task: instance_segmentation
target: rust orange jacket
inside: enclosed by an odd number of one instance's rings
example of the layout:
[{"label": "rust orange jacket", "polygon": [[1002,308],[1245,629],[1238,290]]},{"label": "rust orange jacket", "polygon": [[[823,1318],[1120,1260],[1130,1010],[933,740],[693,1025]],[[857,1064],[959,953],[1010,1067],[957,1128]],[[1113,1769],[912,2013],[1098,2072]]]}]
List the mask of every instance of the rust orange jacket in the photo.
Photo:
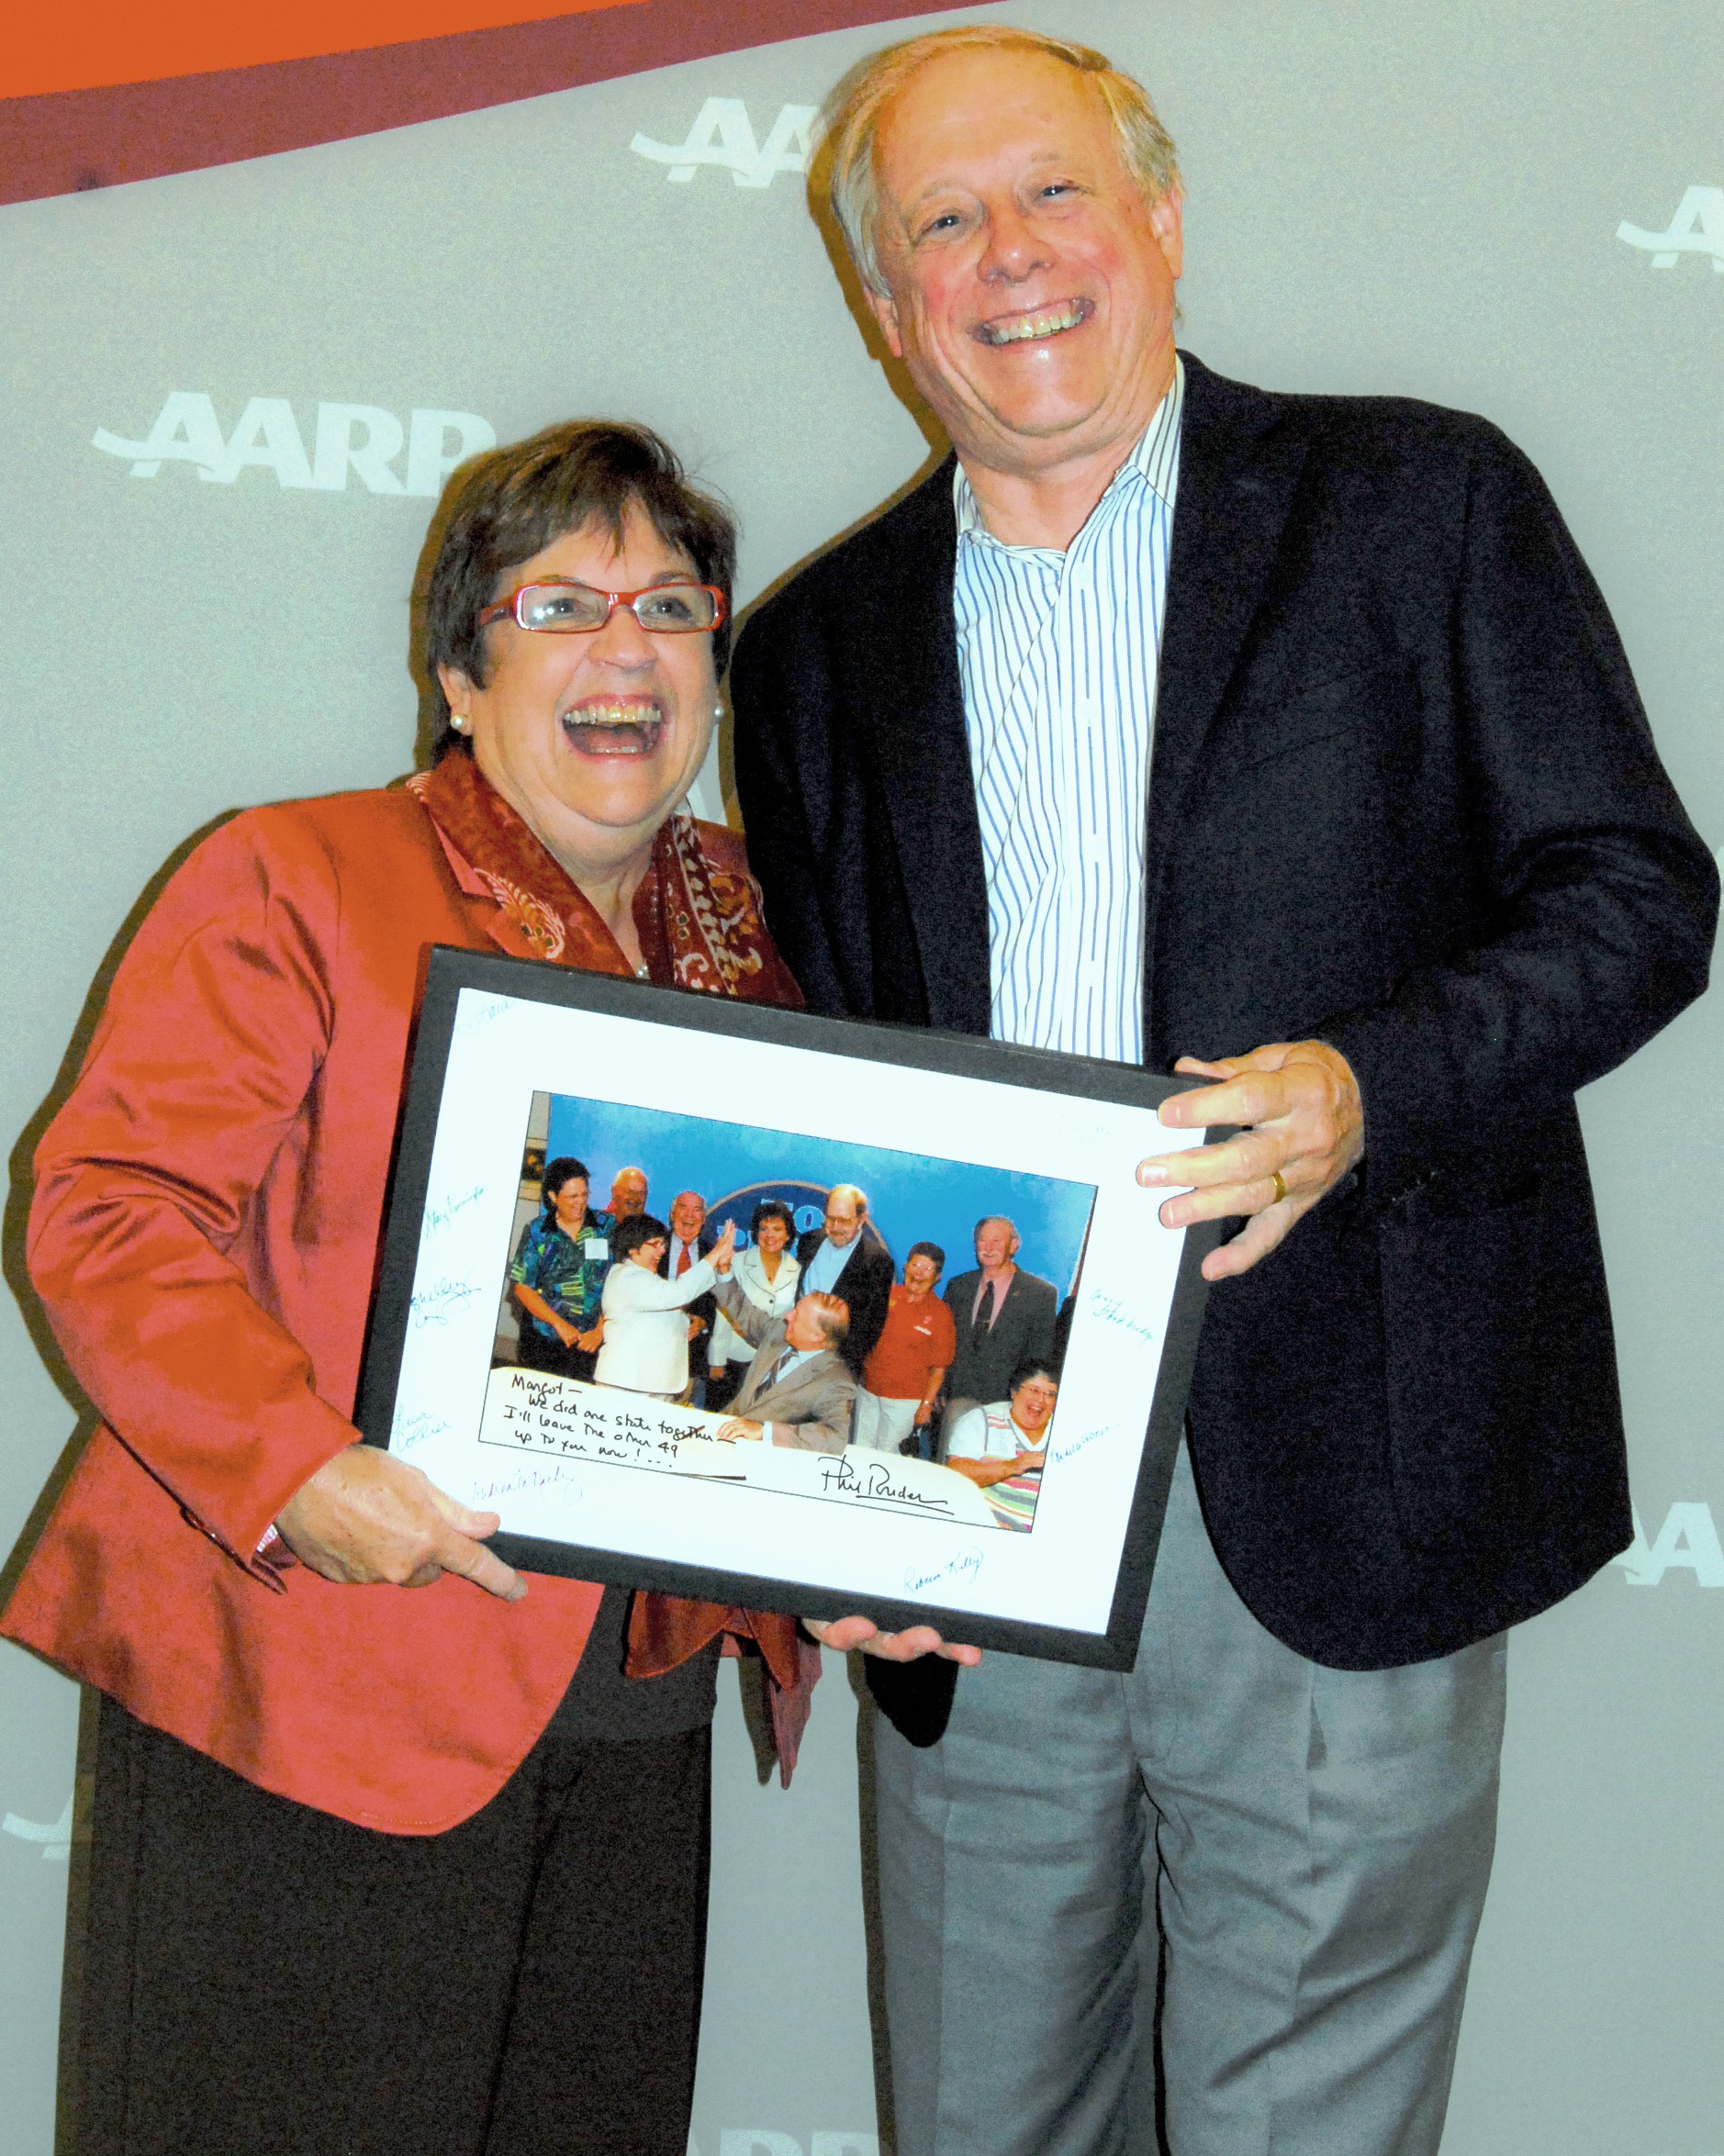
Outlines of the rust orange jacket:
[{"label": "rust orange jacket", "polygon": [[[355,1435],[353,1413],[409,1026],[425,949],[432,943],[534,955],[515,920],[451,860],[425,808],[409,792],[386,790],[249,810],[204,843],[173,878],[120,966],[81,1078],[39,1145],[29,1248],[32,1276],[73,1368],[102,1416],[25,1570],[0,1629],[263,1787],[380,1830],[428,1834],[455,1825],[494,1795],[543,1728],[577,1665],[600,1596],[597,1585],[534,1574],[525,1601],[508,1605],[450,1576],[422,1589],[333,1586],[301,1566],[276,1572],[252,1554],[287,1497]],[[740,868],[740,841],[703,825],[700,844]]]}]

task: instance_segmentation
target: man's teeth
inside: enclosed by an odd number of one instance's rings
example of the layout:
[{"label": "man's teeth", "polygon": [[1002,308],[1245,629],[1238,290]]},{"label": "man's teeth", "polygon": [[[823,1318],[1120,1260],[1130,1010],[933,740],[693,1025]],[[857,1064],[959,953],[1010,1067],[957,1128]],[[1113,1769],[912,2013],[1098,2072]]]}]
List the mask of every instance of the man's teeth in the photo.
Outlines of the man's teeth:
[{"label": "man's teeth", "polygon": [[1084,309],[1080,302],[1069,306],[981,325],[981,334],[984,341],[996,345],[1049,336],[1076,327],[1084,318]]}]

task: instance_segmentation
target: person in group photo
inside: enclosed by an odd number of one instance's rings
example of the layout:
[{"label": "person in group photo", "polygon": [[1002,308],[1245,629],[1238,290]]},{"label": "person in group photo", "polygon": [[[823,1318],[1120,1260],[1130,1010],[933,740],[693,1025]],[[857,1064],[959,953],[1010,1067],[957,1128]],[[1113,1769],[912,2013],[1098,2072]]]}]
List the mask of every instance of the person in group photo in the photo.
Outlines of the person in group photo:
[{"label": "person in group photo", "polygon": [[644,1171],[637,1166],[626,1166],[616,1171],[611,1187],[609,1210],[613,1223],[644,1213],[649,1193],[649,1180]]},{"label": "person in group photo", "polygon": [[[797,1300],[801,1269],[790,1248],[796,1234],[794,1216],[787,1203],[768,1198],[756,1203],[750,1217],[747,1246],[737,1253],[732,1267],[730,1279],[755,1306],[772,1318],[787,1316]],[[753,1350],[715,1303],[705,1402],[709,1410],[721,1411],[729,1406],[753,1357]]]},{"label": "person in group photo", "polygon": [[[678,1278],[711,1252],[718,1237],[706,1228],[707,1206],[701,1194],[688,1189],[677,1195],[669,1208],[666,1251],[658,1267],[663,1277]],[[687,1305],[689,1354],[689,1401],[696,1407],[704,1407],[712,1335],[717,1312],[710,1291],[696,1297]]]},{"label": "person in group photo", "polygon": [[945,1250],[933,1242],[912,1244],[904,1263],[902,1282],[892,1285],[882,1331],[864,1367],[856,1403],[854,1441],[860,1447],[887,1451],[915,1451],[921,1458],[932,1458],[935,1405],[956,1353],[956,1331],[950,1309],[934,1294],[945,1265]]},{"label": "person in group photo", "polygon": [[559,1156],[546,1163],[542,1182],[542,1212],[523,1227],[509,1270],[510,1291],[519,1317],[518,1360],[524,1367],[590,1381],[603,1332],[601,1296],[611,1260],[610,1218],[588,1210],[589,1174],[585,1163],[572,1156]]},{"label": "person in group photo", "polygon": [[977,1266],[954,1277],[944,1293],[955,1326],[955,1349],[948,1376],[944,1424],[946,1431],[974,1405],[1002,1396],[1011,1372],[1026,1354],[1050,1357],[1054,1349],[1058,1297],[1054,1283],[1017,1265],[1021,1239],[1013,1221],[1001,1214],[979,1220],[972,1234]]},{"label": "person in group photo", "polygon": [[1059,1374],[1047,1358],[1023,1357],[1011,1375],[1003,1400],[969,1409],[958,1418],[946,1438],[946,1463],[981,1489],[1001,1525],[1018,1531],[1031,1528],[1045,1465],[1047,1434],[1057,1402]]},{"label": "person in group photo", "polygon": [[714,1434],[721,1442],[756,1442],[800,1451],[840,1452],[849,1442],[857,1390],[843,1351],[849,1323],[848,1305],[837,1295],[806,1286],[786,1314],[759,1306],[731,1276],[733,1243],[728,1231],[710,1260],[718,1276],[715,1292],[719,1308],[753,1353],[726,1416]]},{"label": "person in group photo", "polygon": [[[405,786],[248,810],[203,840],[168,880],[119,962],[88,1057],[38,1146],[28,1264],[69,1365],[103,1416],[45,1521],[0,1628],[102,1692],[81,2009],[79,2147],[207,2156],[284,2148],[361,2156],[687,2156],[705,1957],[711,1715],[721,1633],[754,1637],[779,1688],[803,1683],[792,1620],[645,1596],[655,1677],[625,1675],[629,1592],[511,1570],[487,1545],[499,1520],[437,1491],[409,1459],[361,1441],[352,1420],[408,1050],[428,947],[449,944],[790,1008],[801,1000],[763,923],[742,840],[682,808],[711,739],[729,632],[735,528],[655,434],[625,422],[568,421],[465,465],[440,508],[416,658],[440,713],[432,767]],[[541,1233],[557,1278],[515,1298],[527,1321],[591,1340],[585,1171],[572,1159],[548,1167]],[[643,1279],[640,1221],[609,1279]],[[560,1237],[578,1255],[583,1298],[577,1317]]]},{"label": "person in group photo", "polygon": [[858,1376],[882,1329],[895,1269],[890,1252],[868,1235],[868,1202],[866,1193],[854,1184],[840,1182],[828,1190],[822,1224],[800,1236],[796,1252],[804,1289],[842,1295],[851,1314],[842,1353],[854,1376]]},{"label": "person in group photo", "polygon": [[733,1230],[728,1226],[710,1257],[700,1258],[671,1278],[662,1272],[670,1245],[670,1229],[653,1216],[644,1213],[626,1219],[615,1228],[611,1240],[615,1262],[603,1288],[604,1336],[594,1374],[600,1385],[651,1394],[663,1400],[686,1402],[690,1390],[691,1304],[711,1294],[722,1253],[725,1264],[733,1246]]},{"label": "person in group photo", "polygon": [[[1223,377],[1175,342],[1184,199],[1175,148],[1144,88],[1089,47],[1025,28],[970,23],[897,43],[857,64],[826,103],[813,180],[841,235],[854,306],[951,442],[953,455],[780,583],[751,614],[732,673],[735,780],[770,922],[816,1012],[966,1033],[1188,1078],[1160,1120],[1218,1142],[1140,1160],[1145,1237],[1224,1219],[1135,1670],[1125,1675],[1006,1655],[895,1668],[905,1640],[849,1619],[816,1629],[871,1653],[883,1974],[899,2156],[1103,2156],[1161,2140],[1184,2156],[1436,2156],[1494,1844],[1509,1626],[1570,1594],[1630,1541],[1631,1517],[1605,1271],[1574,1093],[1628,1058],[1705,989],[1718,909],[1718,870],[1664,773],[1609,613],[1542,480],[1493,425],[1403,397],[1276,394]],[[1005,1321],[971,1279],[946,1287],[959,1337],[948,1390],[997,1403],[1011,1368],[972,1378],[965,1358]],[[1016,1262],[978,1241],[979,1276]]]}]

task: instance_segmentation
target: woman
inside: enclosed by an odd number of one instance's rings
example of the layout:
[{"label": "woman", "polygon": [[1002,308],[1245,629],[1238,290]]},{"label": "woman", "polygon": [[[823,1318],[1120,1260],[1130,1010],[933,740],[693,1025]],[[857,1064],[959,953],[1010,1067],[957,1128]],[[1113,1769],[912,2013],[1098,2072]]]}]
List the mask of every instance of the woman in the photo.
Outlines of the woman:
[{"label": "woman", "polygon": [[[749,1220],[749,1246],[733,1259],[730,1276],[756,1306],[770,1316],[787,1316],[797,1301],[800,1268],[789,1247],[796,1234],[793,1212],[783,1201],[768,1199],[757,1202]],[[724,1408],[734,1395],[755,1352],[720,1312],[717,1315],[711,1344],[706,1404],[710,1411]]]},{"label": "woman", "polygon": [[1008,1400],[970,1409],[953,1424],[946,1463],[980,1487],[1002,1526],[1026,1531],[1032,1525],[1045,1463],[1047,1434],[1057,1402],[1058,1374],[1047,1361],[1026,1357],[1014,1367],[1008,1384]]},{"label": "woman", "polygon": [[524,1367],[590,1381],[603,1334],[601,1295],[611,1261],[610,1220],[588,1212],[589,1173],[585,1164],[571,1156],[559,1156],[547,1163],[542,1181],[543,1213],[523,1227],[509,1271],[510,1294],[521,1315],[518,1358]]},{"label": "woman", "polygon": [[[39,1147],[29,1262],[70,1363],[104,1417],[62,1492],[6,1614],[4,1629],[103,1690],[84,2034],[82,2149],[227,2156],[233,2150],[685,2155],[702,1963],[712,1654],[727,1612],[646,1598],[655,1682],[622,1677],[626,1595],[562,1578],[517,1576],[484,1545],[498,1523],[437,1492],[408,1459],[355,1443],[353,1405],[417,981],[430,944],[506,952],[770,1003],[800,1001],[764,929],[740,841],[677,811],[708,751],[726,643],[734,528],[644,429],[573,422],[476,461],[454,484],[426,602],[424,658],[447,715],[434,769],[403,788],[251,810],[207,839],[167,885],[120,966],[83,1074]],[[794,1679],[795,1645],[781,1620],[752,1626],[782,1681]]]},{"label": "woman", "polygon": [[882,1333],[865,1364],[856,1405],[854,1442],[859,1447],[894,1452],[905,1449],[913,1434],[919,1457],[932,1458],[932,1411],[957,1352],[956,1328],[950,1308],[933,1295],[946,1259],[943,1247],[926,1241],[914,1244],[906,1257],[902,1281],[891,1288]]},{"label": "woman", "polygon": [[[682,1400],[688,1391],[688,1303],[712,1289],[717,1275],[711,1257],[700,1258],[677,1278],[660,1278],[657,1269],[669,1247],[669,1228],[648,1213],[625,1220],[613,1234],[615,1262],[603,1289],[603,1344],[597,1358],[597,1382],[671,1400]],[[728,1225],[716,1248],[728,1255],[733,1246],[733,1229]]]}]

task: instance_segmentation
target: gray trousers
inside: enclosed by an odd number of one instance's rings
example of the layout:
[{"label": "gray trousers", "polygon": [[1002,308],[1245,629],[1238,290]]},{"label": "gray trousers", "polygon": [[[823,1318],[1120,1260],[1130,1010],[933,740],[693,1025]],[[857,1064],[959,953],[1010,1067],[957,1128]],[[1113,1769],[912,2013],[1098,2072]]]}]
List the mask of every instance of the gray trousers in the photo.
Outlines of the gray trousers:
[{"label": "gray trousers", "polygon": [[1272,1638],[1242,1605],[1214,1557],[1182,1447],[1136,1662],[1126,1678],[996,1654],[960,1675],[950,1726],[938,1746],[916,1751],[881,1718],[878,1737],[880,1892],[899,2156],[1433,2156],[1440,2139],[1468,1967],[1492,1863],[1506,1683],[1504,1637],[1415,1666],[1363,1674],[1317,1667]]}]

